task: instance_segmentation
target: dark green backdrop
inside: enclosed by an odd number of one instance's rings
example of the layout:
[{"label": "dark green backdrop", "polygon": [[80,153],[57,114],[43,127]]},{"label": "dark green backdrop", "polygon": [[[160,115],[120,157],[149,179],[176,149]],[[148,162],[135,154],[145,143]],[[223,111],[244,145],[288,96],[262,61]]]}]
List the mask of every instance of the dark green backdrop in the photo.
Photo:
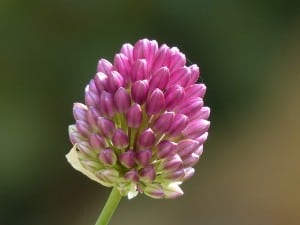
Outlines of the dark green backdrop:
[{"label": "dark green backdrop", "polygon": [[209,86],[205,102],[212,108],[210,136],[201,161],[196,167],[197,171],[194,177],[182,186],[186,194],[178,200],[156,200],[140,197],[130,201],[124,199],[110,224],[177,225],[225,225],[262,224],[266,225],[299,224],[300,199],[299,194],[300,182],[299,149],[300,81],[299,76],[300,46],[300,4],[292,1],[255,0],[239,1],[196,1],[162,0],[146,1],[130,0],[119,1],[73,0],[31,1],[1,0],[0,6],[0,225],[67,225],[86,225],[93,224],[110,190],[91,181],[71,168],[64,156],[71,147],[67,133],[67,126],[73,122],[72,105],[74,101],[82,101],[84,87],[95,72],[97,60],[102,57],[111,60],[123,42],[133,42],[144,37],[156,39],[161,43],[179,47],[193,63],[200,64],[202,79]]}]

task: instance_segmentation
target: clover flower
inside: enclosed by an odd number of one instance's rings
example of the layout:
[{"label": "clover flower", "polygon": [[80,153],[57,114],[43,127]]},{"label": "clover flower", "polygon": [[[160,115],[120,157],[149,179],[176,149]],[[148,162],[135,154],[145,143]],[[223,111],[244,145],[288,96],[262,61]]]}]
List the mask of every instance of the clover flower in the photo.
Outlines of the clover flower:
[{"label": "clover flower", "polygon": [[134,46],[130,44],[124,44],[112,63],[103,58],[99,60],[96,73],[94,77],[85,88],[85,103],[74,103],[73,113],[76,123],[69,126],[69,134],[71,142],[74,146],[67,157],[72,166],[95,181],[107,187],[115,187],[124,196],[131,198],[139,193],[143,193],[153,198],[175,198],[184,194],[179,185],[194,174],[194,167],[203,151],[203,145],[207,138],[210,123],[208,120],[210,109],[204,106],[203,98],[207,87],[201,83],[196,83],[199,77],[199,67],[195,65],[186,66],[186,56],[175,47],[171,48],[164,44],[159,46],[155,40],[142,39],[136,42]]}]

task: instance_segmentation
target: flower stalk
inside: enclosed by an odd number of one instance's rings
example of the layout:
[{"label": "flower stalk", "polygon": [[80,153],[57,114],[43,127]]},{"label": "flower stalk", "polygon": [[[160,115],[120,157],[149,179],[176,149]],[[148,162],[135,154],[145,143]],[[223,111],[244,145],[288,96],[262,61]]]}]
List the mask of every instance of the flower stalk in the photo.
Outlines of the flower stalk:
[{"label": "flower stalk", "polygon": [[119,191],[115,188],[113,188],[106,202],[104,207],[101,212],[95,224],[96,225],[107,225],[109,222],[116,209],[119,204],[120,200],[121,200],[122,196]]}]

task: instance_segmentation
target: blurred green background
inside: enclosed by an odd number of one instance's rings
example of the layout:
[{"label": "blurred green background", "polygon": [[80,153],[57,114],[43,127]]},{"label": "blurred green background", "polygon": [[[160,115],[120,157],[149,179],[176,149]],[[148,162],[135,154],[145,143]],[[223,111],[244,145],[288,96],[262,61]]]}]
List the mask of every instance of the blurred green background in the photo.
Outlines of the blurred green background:
[{"label": "blurred green background", "polygon": [[272,0],[221,1],[137,0],[120,1],[72,0],[32,1],[0,0],[0,170],[0,225],[86,225],[93,224],[109,193],[109,189],[100,186],[74,170],[66,161],[65,155],[71,147],[67,133],[67,126],[73,123],[72,112],[72,102],[83,100],[84,88],[95,72],[97,60],[102,57],[111,60],[124,42],[134,43],[138,39],[145,37],[156,39],[161,43],[179,47],[193,63],[200,65],[202,79],[208,87],[205,103],[212,108],[210,136],[202,159],[196,167],[197,171],[193,178],[182,186],[186,194],[178,200],[154,200],[143,196],[129,201],[124,198],[110,224],[213,225],[265,225],[300,224],[300,81],[300,1]]}]

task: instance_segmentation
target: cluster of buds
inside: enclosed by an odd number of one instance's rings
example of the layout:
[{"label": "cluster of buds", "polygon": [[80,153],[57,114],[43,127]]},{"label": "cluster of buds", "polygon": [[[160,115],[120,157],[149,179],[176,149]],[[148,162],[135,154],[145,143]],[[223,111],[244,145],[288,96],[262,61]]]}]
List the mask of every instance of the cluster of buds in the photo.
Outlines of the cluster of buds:
[{"label": "cluster of buds", "polygon": [[73,147],[67,158],[74,168],[107,187],[116,187],[123,196],[133,197],[138,193],[142,193],[153,198],[175,198],[184,194],[179,185],[193,175],[195,171],[193,167],[198,161],[208,134],[210,109],[204,106],[203,99],[207,87],[201,83],[196,83],[199,77],[199,67],[195,65],[186,66],[186,56],[175,47],[171,48],[164,44],[159,46],[155,40],[142,39],[136,42],[134,46],[130,44],[124,44],[119,53],[115,55],[113,64],[104,59],[99,60],[96,73],[94,77],[85,88],[85,104],[79,103],[74,104],[73,113],[76,123],[69,126],[69,134]]}]

